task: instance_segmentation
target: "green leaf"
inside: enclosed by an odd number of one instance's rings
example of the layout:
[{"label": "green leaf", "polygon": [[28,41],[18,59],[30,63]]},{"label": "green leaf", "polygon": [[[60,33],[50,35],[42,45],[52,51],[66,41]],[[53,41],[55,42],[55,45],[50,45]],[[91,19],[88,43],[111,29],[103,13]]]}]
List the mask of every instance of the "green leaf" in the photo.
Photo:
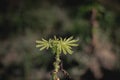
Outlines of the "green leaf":
[{"label": "green leaf", "polygon": [[62,39],[61,37],[59,38],[58,39],[55,35],[54,38],[55,39],[49,39],[48,41],[42,38],[42,40],[40,41],[36,40],[37,45],[36,46],[38,49],[39,47],[41,51],[42,50],[46,49],[51,48],[54,53],[62,53],[63,52],[66,56],[67,52],[68,54],[72,54],[73,53],[72,48],[72,47],[77,46],[79,45],[76,43],[78,40],[79,39],[75,40],[77,39],[73,39],[73,37],[69,37],[68,39],[66,38]]}]

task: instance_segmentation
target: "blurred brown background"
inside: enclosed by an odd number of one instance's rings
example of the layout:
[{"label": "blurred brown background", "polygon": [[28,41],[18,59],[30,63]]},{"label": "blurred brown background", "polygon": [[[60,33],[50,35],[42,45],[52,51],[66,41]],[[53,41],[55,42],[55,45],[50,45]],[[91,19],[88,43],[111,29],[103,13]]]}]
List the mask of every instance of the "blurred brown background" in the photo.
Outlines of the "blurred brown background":
[{"label": "blurred brown background", "polygon": [[[112,1],[113,0],[0,0],[0,80],[49,80],[49,73],[53,70],[53,66],[54,56],[49,50],[40,52],[39,49],[35,48],[36,44],[35,43],[36,40],[43,38],[47,39],[53,37],[54,35],[64,37],[74,36],[74,38],[79,38],[78,47],[74,49],[74,55],[61,55],[62,62],[65,70],[69,72],[73,80],[120,80],[120,43],[120,1],[116,0]],[[62,77],[61,76],[61,80],[69,80],[69,79]]]}]

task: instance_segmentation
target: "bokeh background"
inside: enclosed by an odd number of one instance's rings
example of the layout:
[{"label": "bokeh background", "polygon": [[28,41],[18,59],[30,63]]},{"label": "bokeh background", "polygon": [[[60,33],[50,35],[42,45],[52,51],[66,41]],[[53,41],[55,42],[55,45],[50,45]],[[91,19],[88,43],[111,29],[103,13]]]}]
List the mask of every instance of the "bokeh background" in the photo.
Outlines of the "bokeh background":
[{"label": "bokeh background", "polygon": [[[120,1],[118,0],[61,0],[0,0],[0,80],[49,80],[50,74],[49,74],[53,69],[54,56],[49,50],[45,50],[41,52],[35,47],[36,45],[35,41],[43,38],[47,39],[51,38],[55,35],[59,37],[67,38],[74,35],[74,38],[79,38],[79,43],[78,41],[79,46],[73,49],[74,53],[71,55],[61,55],[62,60],[64,69],[68,72],[73,80],[120,80]],[[71,80],[63,77],[66,76],[61,76],[62,80]]]}]

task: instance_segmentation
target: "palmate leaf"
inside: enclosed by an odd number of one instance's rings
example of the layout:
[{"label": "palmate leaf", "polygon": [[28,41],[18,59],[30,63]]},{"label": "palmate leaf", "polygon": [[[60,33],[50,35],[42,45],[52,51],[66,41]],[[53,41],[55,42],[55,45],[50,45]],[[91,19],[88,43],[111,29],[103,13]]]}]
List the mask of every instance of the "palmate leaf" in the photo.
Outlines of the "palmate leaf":
[{"label": "palmate leaf", "polygon": [[[74,46],[78,46],[78,44],[75,43],[78,42],[78,40],[73,39],[73,37],[70,37],[71,38],[65,39],[63,40],[61,39],[61,42],[62,44],[61,44],[63,46],[62,50],[63,50],[63,53],[66,54],[66,53],[72,54],[74,52],[72,51],[72,47],[74,47]],[[65,48],[63,49],[63,48]]]},{"label": "palmate leaf", "polygon": [[36,43],[37,43],[36,47],[39,48],[40,48],[40,50],[48,49],[50,46],[50,45],[49,41],[48,41],[44,39],[40,40],[42,41],[38,41],[37,39]]},{"label": "palmate leaf", "polygon": [[61,53],[68,54],[66,53],[71,54],[73,53],[72,48],[72,47],[77,46],[79,45],[75,42],[78,42],[78,40],[72,38],[74,37],[65,38],[63,40],[60,36],[60,38],[56,38],[56,36],[54,36],[54,39],[49,39],[48,41],[44,39],[43,39],[40,41],[36,41],[37,45],[36,46],[38,49],[39,47],[41,51],[42,50],[50,48],[52,49],[54,53]]}]

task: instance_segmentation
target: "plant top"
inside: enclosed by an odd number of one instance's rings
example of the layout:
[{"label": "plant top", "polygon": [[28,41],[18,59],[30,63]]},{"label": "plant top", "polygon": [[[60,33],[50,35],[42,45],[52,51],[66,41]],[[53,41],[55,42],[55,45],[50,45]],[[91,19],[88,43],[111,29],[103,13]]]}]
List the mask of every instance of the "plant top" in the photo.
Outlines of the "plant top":
[{"label": "plant top", "polygon": [[72,54],[73,53],[72,48],[72,47],[77,46],[79,45],[75,42],[78,42],[78,39],[73,39],[73,37],[66,38],[62,39],[61,37],[57,38],[56,37],[55,35],[53,39],[51,39],[47,40],[42,38],[42,40],[37,40],[36,43],[37,43],[36,47],[39,48],[41,49],[39,50],[50,49],[48,48],[52,49],[53,53],[59,54],[63,53],[66,54],[69,53],[67,54]]}]

